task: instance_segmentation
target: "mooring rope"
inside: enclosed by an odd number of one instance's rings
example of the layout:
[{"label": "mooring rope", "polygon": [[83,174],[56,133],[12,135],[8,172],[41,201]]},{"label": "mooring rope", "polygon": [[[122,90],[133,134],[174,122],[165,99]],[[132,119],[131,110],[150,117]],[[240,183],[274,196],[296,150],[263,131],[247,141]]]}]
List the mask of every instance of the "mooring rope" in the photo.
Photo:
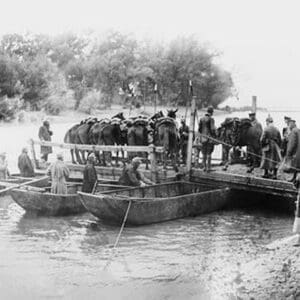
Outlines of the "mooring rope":
[{"label": "mooring rope", "polygon": [[[281,166],[281,167],[283,166],[292,167],[283,161],[279,162],[263,156],[250,151],[246,151],[248,152],[246,153],[259,158],[262,159],[262,158],[270,162],[271,162],[282,165]],[[212,137],[208,135],[200,133],[202,134],[199,135],[206,137],[211,140],[219,144],[221,144],[230,147],[230,148],[235,147],[234,145],[230,144],[218,139]],[[300,172],[300,169],[293,167],[292,168],[292,169],[298,172]],[[195,114],[198,122],[198,118],[197,109]]]},{"label": "mooring rope", "polygon": [[126,221],[128,216],[131,205],[131,199],[128,204],[128,205],[123,221],[119,232],[116,240],[113,247],[112,253],[103,269],[104,270],[106,270],[108,267],[110,265],[115,253],[115,249],[116,250],[122,233],[125,226]]}]

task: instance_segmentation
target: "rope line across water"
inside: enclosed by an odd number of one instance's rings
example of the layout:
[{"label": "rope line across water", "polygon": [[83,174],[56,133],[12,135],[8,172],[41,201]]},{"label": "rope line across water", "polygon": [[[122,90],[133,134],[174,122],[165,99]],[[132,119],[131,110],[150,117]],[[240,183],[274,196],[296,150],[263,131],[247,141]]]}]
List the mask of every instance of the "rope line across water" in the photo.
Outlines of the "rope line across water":
[{"label": "rope line across water", "polygon": [[108,267],[110,265],[115,253],[115,249],[116,250],[122,233],[125,226],[126,221],[128,216],[132,201],[130,200],[128,204],[128,205],[123,221],[119,232],[116,240],[114,244],[113,249],[111,255],[108,260],[103,270],[106,270]]},{"label": "rope line across water", "polygon": [[[273,162],[280,165],[281,169],[284,166],[291,167],[283,161],[281,162],[276,161],[269,158],[263,157],[263,155],[261,155],[254,153],[250,151],[247,151],[247,154],[249,154],[253,156],[255,156],[262,159],[263,158],[268,161],[271,162]],[[220,144],[230,147],[235,147],[234,145],[227,143],[221,140],[217,139],[205,134],[200,133],[200,135],[206,137],[211,140]],[[293,167],[293,170],[300,172],[300,169]],[[197,121],[198,123],[198,117],[197,110],[195,116],[196,115]]]}]

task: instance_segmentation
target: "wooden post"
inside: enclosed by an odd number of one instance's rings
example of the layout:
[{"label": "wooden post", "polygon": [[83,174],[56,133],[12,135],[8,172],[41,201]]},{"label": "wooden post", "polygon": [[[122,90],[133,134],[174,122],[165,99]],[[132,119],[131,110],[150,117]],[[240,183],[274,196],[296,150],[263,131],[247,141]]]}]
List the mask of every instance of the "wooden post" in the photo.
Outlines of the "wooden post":
[{"label": "wooden post", "polygon": [[155,96],[154,101],[154,115],[156,113],[157,105],[157,96],[158,98],[157,84],[155,84],[154,89]]},{"label": "wooden post", "polygon": [[300,188],[298,188],[298,191],[296,205],[295,217],[293,227],[293,234],[294,232],[297,236],[296,245],[300,245]]},{"label": "wooden post", "polygon": [[149,156],[151,167],[150,165],[151,171],[151,180],[156,183],[157,179],[157,175],[156,158],[155,148],[154,144],[152,144],[148,146],[152,149],[151,150],[149,154]]},{"label": "wooden post", "polygon": [[196,105],[196,101],[195,97],[193,97],[191,103],[191,111],[190,116],[189,131],[188,142],[187,151],[187,155],[186,172],[190,175],[192,160],[192,152],[193,140],[195,121]]},{"label": "wooden post", "polygon": [[35,150],[34,145],[34,143],[33,139],[30,139],[29,141],[31,154],[33,159],[32,160],[34,169],[37,169],[38,162],[37,161]]},{"label": "wooden post", "polygon": [[257,109],[257,96],[252,96],[252,112],[256,113]]}]

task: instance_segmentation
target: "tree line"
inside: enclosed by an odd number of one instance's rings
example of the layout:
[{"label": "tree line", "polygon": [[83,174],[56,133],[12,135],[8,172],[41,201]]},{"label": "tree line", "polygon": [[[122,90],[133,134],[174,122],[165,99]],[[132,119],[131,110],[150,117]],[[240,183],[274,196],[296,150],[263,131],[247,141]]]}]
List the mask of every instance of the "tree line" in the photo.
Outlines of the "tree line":
[{"label": "tree line", "polygon": [[179,37],[167,43],[157,43],[149,40],[139,41],[130,35],[110,31],[100,36],[90,35],[81,36],[73,33],[66,33],[55,36],[36,34],[7,34],[2,37],[0,43],[0,119],[8,119],[13,116],[18,109],[39,110],[43,109],[52,114],[56,114],[65,109],[81,110],[90,113],[93,108],[107,107],[113,103],[133,105],[150,104],[175,105],[186,105],[189,101],[191,96],[190,81],[192,81],[193,93],[197,98],[197,107],[203,107],[209,105],[216,107],[233,94],[233,81],[230,73],[214,62],[220,54],[210,49],[192,37]]}]

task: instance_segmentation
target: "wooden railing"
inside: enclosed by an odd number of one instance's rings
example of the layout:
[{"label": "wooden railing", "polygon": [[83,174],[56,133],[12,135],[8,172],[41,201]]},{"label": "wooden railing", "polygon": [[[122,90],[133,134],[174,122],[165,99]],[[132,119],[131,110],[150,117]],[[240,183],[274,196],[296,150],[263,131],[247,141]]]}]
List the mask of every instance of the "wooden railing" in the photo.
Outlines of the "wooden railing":
[{"label": "wooden railing", "polygon": [[130,152],[141,152],[148,153],[149,157],[151,174],[151,177],[154,181],[156,178],[156,174],[157,170],[156,165],[156,153],[163,153],[163,147],[157,147],[152,144],[148,146],[132,146],[110,145],[98,145],[76,144],[61,143],[55,142],[51,142],[35,140],[31,139],[29,141],[31,152],[35,169],[37,165],[37,159],[35,149],[35,145],[55,147],[63,149],[68,149],[90,151],[90,152],[101,151],[115,152],[119,151]]}]

